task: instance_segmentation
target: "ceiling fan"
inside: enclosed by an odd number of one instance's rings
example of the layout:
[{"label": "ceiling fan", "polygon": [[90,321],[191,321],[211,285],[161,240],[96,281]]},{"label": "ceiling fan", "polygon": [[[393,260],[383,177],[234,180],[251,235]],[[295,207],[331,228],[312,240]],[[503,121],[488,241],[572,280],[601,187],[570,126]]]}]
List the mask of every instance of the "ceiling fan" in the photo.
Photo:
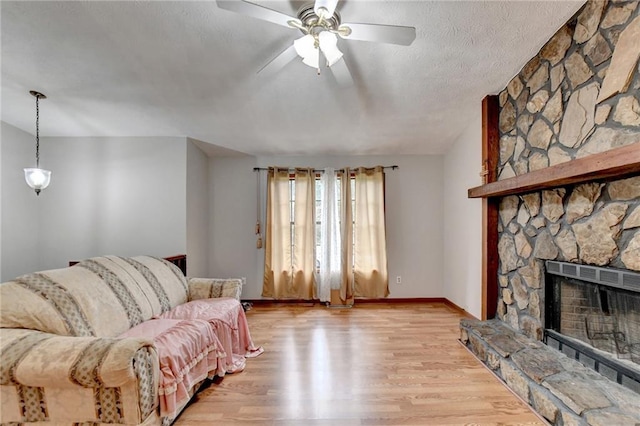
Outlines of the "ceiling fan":
[{"label": "ceiling fan", "polygon": [[316,69],[320,75],[320,59],[321,53],[339,83],[346,85],[352,83],[350,72],[342,59],[343,55],[337,46],[338,38],[395,44],[408,46],[415,40],[416,32],[414,27],[359,23],[342,23],[340,13],[335,9],[339,0],[319,0],[302,6],[295,17],[243,0],[217,0],[218,7],[277,24],[292,29],[299,29],[304,35],[287,48],[261,69],[259,73],[266,70],[277,71],[297,57],[301,57],[304,64]]}]

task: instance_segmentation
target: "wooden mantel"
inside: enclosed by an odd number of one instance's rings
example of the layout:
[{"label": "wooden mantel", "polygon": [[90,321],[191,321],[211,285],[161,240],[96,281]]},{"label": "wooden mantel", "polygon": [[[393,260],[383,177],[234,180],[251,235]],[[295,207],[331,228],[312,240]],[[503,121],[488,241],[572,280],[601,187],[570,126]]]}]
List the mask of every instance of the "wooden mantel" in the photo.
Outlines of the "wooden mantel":
[{"label": "wooden mantel", "polygon": [[586,182],[624,178],[628,176],[640,174],[640,142],[635,143],[601,153],[538,170],[503,180],[491,182],[481,186],[468,189],[468,198],[489,198],[520,194],[544,189],[548,189]]},{"label": "wooden mantel", "polygon": [[611,180],[640,175],[640,141],[604,152],[577,159],[503,180],[497,181],[497,172],[499,161],[499,105],[497,96],[489,95],[482,100],[482,165],[485,184],[468,190],[468,198],[482,198],[482,274],[481,278],[482,292],[481,320],[494,318],[497,312],[498,290],[498,268],[499,264],[498,243],[499,202],[501,197],[526,193],[546,189],[556,188],[579,183]]}]

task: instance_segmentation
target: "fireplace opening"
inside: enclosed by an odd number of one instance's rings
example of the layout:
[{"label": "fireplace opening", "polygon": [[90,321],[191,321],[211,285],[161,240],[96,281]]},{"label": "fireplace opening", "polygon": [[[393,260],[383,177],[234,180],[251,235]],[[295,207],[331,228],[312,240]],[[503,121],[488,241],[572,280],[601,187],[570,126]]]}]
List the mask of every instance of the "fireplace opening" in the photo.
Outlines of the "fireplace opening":
[{"label": "fireplace opening", "polygon": [[576,359],[607,377],[640,393],[640,274],[630,271],[551,261],[546,261],[545,296],[545,327],[544,342]]},{"label": "fireplace opening", "polygon": [[600,302],[601,309],[603,314],[608,316],[611,314],[609,308],[608,298],[608,294],[603,288],[599,288]]}]

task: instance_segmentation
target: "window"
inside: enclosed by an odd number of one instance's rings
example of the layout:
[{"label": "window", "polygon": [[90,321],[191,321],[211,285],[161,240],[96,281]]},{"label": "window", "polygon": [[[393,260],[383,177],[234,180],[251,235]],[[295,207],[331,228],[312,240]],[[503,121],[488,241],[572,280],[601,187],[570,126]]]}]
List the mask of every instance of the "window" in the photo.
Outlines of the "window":
[{"label": "window", "polygon": [[[296,169],[293,174],[286,168],[270,168],[268,183],[265,259],[265,281],[262,296],[280,298],[295,298],[307,300],[321,293],[320,300],[325,301],[329,290],[340,289],[342,299],[345,290],[350,294],[366,297],[385,297],[388,293],[388,282],[384,220],[384,175],[381,166],[373,169],[358,168],[349,178],[348,186],[334,177],[332,168],[322,175],[311,169]],[[350,194],[347,205],[350,211],[339,211],[346,200],[342,199],[347,190]],[[334,191],[322,186],[335,183]],[[345,265],[352,266],[345,271]]]},{"label": "window", "polygon": [[[321,221],[324,203],[322,198],[323,190],[323,184],[320,173],[315,175],[315,201],[314,205],[315,211],[315,264],[316,272],[320,272],[321,264],[321,248],[322,244]],[[295,252],[295,224],[294,220],[295,216],[295,180],[294,175],[290,175],[289,180],[289,200],[290,210],[289,215],[290,219],[291,239],[290,237],[291,247],[291,251]],[[355,178],[352,174],[350,177],[352,212],[355,212]],[[342,219],[341,204],[341,189],[339,181],[337,181],[335,190],[337,195],[338,215]],[[352,239],[352,245],[355,245],[355,235]],[[352,224],[355,224],[355,215],[353,215]],[[353,266],[353,257],[352,259],[352,268]]]}]

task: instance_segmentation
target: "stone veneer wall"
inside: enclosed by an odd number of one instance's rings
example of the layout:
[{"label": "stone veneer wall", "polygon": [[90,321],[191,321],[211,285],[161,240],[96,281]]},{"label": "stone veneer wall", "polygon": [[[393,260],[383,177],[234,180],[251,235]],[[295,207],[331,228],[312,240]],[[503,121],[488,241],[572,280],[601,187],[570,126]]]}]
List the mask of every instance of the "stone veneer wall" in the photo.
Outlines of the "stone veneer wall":
[{"label": "stone veneer wall", "polygon": [[[499,179],[504,179],[640,141],[640,12],[639,1],[614,1],[597,0],[589,2],[529,61],[500,94],[500,160]],[[640,176],[604,184],[596,182],[501,198],[499,210],[499,296],[497,316],[534,339],[542,339],[544,312],[544,259],[552,259],[635,270],[640,270]]]}]

